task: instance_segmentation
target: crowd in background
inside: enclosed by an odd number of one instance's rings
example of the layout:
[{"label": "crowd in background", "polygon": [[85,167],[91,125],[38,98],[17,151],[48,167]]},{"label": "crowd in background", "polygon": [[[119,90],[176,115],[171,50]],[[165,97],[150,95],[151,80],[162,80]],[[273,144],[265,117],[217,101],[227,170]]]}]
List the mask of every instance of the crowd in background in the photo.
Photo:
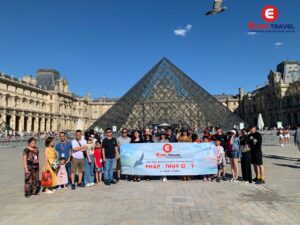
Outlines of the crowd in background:
[{"label": "crowd in background", "polygon": [[[103,183],[106,185],[116,184],[121,178],[121,163],[119,148],[122,144],[128,143],[162,143],[193,142],[197,143],[206,142],[212,142],[216,144],[218,170],[218,174],[208,174],[200,177],[204,181],[210,181],[214,180],[218,182],[228,180],[232,182],[242,181],[247,184],[248,183],[265,184],[265,176],[262,155],[262,135],[257,131],[255,125],[247,129],[243,129],[240,131],[234,129],[224,133],[221,127],[216,127],[215,131],[206,127],[201,136],[193,130],[184,128],[173,131],[172,129],[150,130],[152,129],[140,130],[137,129],[129,131],[125,128],[122,129],[119,137],[114,137],[113,132],[111,128],[107,128],[104,136],[94,131],[90,131],[84,134],[79,129],[75,133],[75,137],[72,141],[68,141],[66,132],[59,132],[59,142],[55,144],[55,138],[51,136],[47,137],[45,141],[45,159],[42,167],[39,157],[39,151],[36,146],[37,140],[33,137],[29,138],[28,143],[28,147],[23,150],[23,158],[25,177],[25,196],[29,197],[38,193],[40,188],[39,175],[40,171],[46,171],[51,174],[51,183],[41,187],[44,193],[53,193],[57,190],[62,188],[67,189],[68,187],[72,189],[88,187],[94,186]],[[143,179],[150,180],[152,177],[128,176],[125,175],[128,181],[139,182]],[[300,152],[300,127],[295,134],[295,144],[297,144]],[[182,176],[178,178],[183,181],[187,181],[198,178],[198,177]],[[230,166],[231,176],[226,175],[226,167],[228,163]],[[241,165],[242,177],[239,177],[239,161]],[[255,172],[255,176],[253,180],[251,165],[252,164]],[[162,181],[167,181],[167,177],[162,177]],[[113,175],[116,170],[116,176]]]}]

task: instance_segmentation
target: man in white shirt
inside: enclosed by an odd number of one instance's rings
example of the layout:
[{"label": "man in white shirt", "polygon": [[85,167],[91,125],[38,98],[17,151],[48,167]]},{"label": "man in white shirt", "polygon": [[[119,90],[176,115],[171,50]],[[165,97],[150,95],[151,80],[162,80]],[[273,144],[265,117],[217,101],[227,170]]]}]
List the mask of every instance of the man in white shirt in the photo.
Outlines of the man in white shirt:
[{"label": "man in white shirt", "polygon": [[75,134],[75,138],[76,139],[72,140],[72,157],[71,176],[72,186],[72,190],[75,190],[75,174],[78,169],[78,182],[77,187],[84,187],[82,180],[84,165],[84,152],[86,152],[87,146],[86,148],[87,143],[85,139],[83,138],[82,137],[82,132],[81,130],[77,130]]}]

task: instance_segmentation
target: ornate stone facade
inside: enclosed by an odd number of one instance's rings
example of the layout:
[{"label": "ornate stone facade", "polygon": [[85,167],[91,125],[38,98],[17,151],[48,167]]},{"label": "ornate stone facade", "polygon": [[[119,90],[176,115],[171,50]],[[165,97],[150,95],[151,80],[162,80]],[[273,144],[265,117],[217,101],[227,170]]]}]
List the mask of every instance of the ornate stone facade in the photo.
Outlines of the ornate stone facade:
[{"label": "ornate stone facade", "polygon": [[267,84],[264,86],[256,89],[255,91],[245,94],[243,89],[241,89],[239,94],[240,100],[238,111],[239,116],[250,124],[257,124],[257,120],[259,113],[261,113],[266,127],[271,127],[276,126],[278,122],[282,122],[283,126],[300,124],[300,63],[297,61],[285,61],[277,65],[276,71],[270,71]]},{"label": "ornate stone facade", "polygon": [[0,73],[0,122],[1,128],[0,132],[7,130],[15,131],[21,134],[28,132],[56,131],[65,130],[86,129],[100,116],[114,104],[116,100],[108,98],[101,98],[94,100],[88,95],[84,97],[80,97],[76,95],[69,90],[69,84],[67,80],[60,75],[58,71],[51,69],[43,69],[37,71],[37,77],[26,76],[20,79],[15,78],[6,74]]}]

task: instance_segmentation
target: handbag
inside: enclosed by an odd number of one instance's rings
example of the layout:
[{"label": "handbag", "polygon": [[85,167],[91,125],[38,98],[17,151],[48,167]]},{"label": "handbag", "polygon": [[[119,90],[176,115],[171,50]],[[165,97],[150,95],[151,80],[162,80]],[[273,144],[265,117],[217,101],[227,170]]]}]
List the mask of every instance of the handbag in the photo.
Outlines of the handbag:
[{"label": "handbag", "polygon": [[246,153],[246,152],[250,151],[250,149],[248,145],[242,145],[241,147],[242,153]]},{"label": "handbag", "polygon": [[44,171],[42,171],[41,184],[41,186],[47,188],[47,187],[51,187],[53,186],[52,183],[52,176],[50,171],[48,170]]},{"label": "handbag", "polygon": [[56,159],[50,164],[49,160],[48,162],[52,170],[55,171],[60,165],[59,161]]}]

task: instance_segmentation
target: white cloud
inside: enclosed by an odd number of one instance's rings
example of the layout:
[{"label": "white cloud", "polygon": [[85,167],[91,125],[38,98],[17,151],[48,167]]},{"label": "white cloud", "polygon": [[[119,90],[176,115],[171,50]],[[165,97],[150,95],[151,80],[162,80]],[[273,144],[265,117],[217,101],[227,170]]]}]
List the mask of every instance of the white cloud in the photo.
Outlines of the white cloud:
[{"label": "white cloud", "polygon": [[184,28],[179,27],[178,29],[174,30],[174,34],[177,36],[182,36],[182,37],[186,36],[189,31],[191,31],[191,30],[193,26],[191,24],[187,24]]},{"label": "white cloud", "polygon": [[249,31],[247,34],[250,36],[254,36],[258,33],[257,32]]},{"label": "white cloud", "polygon": [[282,42],[276,42],[274,45],[277,47],[284,45],[284,43]]},{"label": "white cloud", "polygon": [[186,29],[186,30],[190,31],[191,30],[193,26],[191,24],[187,24]]}]

